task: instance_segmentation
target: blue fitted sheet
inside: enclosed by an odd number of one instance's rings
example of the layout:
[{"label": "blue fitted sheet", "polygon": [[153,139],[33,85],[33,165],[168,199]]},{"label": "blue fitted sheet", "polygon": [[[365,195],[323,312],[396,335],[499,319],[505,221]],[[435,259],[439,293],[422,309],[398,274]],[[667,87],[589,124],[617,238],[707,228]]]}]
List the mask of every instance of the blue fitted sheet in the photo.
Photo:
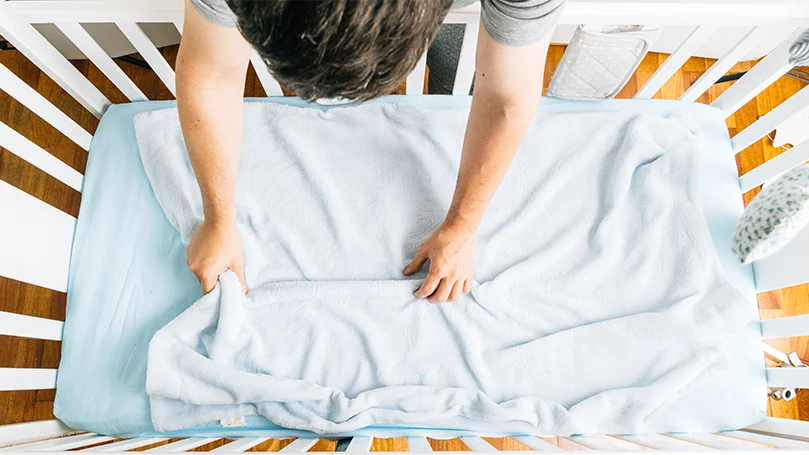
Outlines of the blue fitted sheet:
[{"label": "blue fitted sheet", "polygon": [[[159,207],[142,166],[135,138],[133,116],[141,112],[172,107],[175,102],[143,102],[112,106],[104,116],[94,137],[88,162],[81,207],[71,260],[66,321],[54,414],[71,427],[104,434],[127,436],[153,435],[145,386],[147,347],[153,334],[201,296],[200,286],[185,264],[185,251],[178,236]],[[643,112],[663,116],[676,112],[691,117],[704,131],[700,181],[703,209],[720,258],[731,283],[749,297],[751,315],[758,314],[752,269],[739,263],[730,252],[730,237],[743,210],[734,156],[721,112],[706,105],[658,100],[614,100],[598,102],[573,102],[545,99],[540,109],[544,112],[619,111]],[[660,432],[707,432],[727,429],[728,421],[753,423],[766,415],[766,386],[759,323],[751,323],[729,348],[730,369],[680,396],[649,426]],[[305,432],[284,430],[259,417],[249,417],[247,427],[222,428],[218,422],[173,434],[193,436],[301,435]],[[469,107],[469,97],[433,96],[393,96],[374,101],[410,103],[427,108]],[[375,427],[353,433],[379,436],[427,434],[424,429]],[[251,102],[275,102],[305,106],[301,100],[290,98],[251,100]],[[464,431],[431,429],[428,434],[436,437],[462,435]],[[700,409],[701,418],[693,419],[693,408]],[[690,409],[690,419],[679,418]],[[318,109],[340,108],[308,105]]]}]

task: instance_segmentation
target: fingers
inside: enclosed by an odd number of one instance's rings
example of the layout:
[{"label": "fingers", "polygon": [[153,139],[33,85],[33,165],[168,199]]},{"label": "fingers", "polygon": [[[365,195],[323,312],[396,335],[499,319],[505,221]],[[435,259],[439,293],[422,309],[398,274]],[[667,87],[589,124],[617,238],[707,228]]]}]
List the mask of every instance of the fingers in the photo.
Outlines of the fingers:
[{"label": "fingers", "polygon": [[410,264],[405,268],[403,272],[406,276],[414,274],[422,268],[428,258],[427,250],[423,248],[419,248],[419,249]]},{"label": "fingers", "polygon": [[465,293],[469,293],[471,291],[472,283],[472,279],[465,279],[462,292],[465,294]]},{"label": "fingers", "polygon": [[439,274],[434,267],[431,267],[430,271],[421,286],[414,294],[418,298],[425,298],[432,295],[440,284],[441,278]]},{"label": "fingers", "polygon": [[234,272],[242,286],[242,290],[246,295],[248,292],[244,272],[244,266],[243,262],[239,262],[232,264],[229,268]]},{"label": "fingers", "polygon": [[202,287],[203,293],[207,294],[213,290],[216,284],[219,275],[213,274],[207,274],[203,275],[196,276],[200,281]]},{"label": "fingers", "polygon": [[454,282],[446,278],[443,278],[435,292],[427,299],[432,303],[441,303],[446,302],[453,288]]},{"label": "fingers", "polygon": [[464,281],[466,280],[457,280],[454,284],[448,298],[449,301],[456,301],[460,298],[463,293]]}]

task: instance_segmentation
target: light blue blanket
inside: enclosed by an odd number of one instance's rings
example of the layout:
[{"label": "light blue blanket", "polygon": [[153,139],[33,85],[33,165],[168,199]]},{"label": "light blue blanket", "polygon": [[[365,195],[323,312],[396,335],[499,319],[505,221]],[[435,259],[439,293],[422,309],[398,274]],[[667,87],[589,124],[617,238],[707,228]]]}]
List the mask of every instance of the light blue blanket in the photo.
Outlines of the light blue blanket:
[{"label": "light blue blanket", "polygon": [[[249,295],[244,297],[232,273],[221,276],[220,285],[156,334],[149,349],[147,384],[156,430],[175,430],[222,418],[259,414],[280,425],[322,433],[339,433],[371,425],[425,425],[492,431],[556,434],[644,432],[644,424],[679,396],[723,369],[725,346],[749,320],[750,304],[725,280],[696,196],[699,130],[686,119],[619,113],[538,115],[480,228],[474,290],[459,302],[435,306],[411,296],[418,282],[404,279],[400,272],[419,244],[442,220],[454,186],[466,112],[376,104],[324,112],[271,104],[248,104],[238,197]],[[186,243],[201,219],[201,199],[186,156],[175,109],[142,113],[135,121],[144,166],[165,213]]]}]

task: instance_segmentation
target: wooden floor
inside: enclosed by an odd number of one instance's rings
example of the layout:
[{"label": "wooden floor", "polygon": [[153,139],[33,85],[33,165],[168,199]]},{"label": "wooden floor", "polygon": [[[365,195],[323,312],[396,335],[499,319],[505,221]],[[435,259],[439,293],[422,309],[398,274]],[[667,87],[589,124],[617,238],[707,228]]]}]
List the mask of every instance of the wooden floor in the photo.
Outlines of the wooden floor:
[{"label": "wooden floor", "polygon": [[[83,172],[88,154],[0,90],[0,120],[77,170]],[[35,168],[6,150],[0,149],[0,179],[74,216],[78,215],[80,194]],[[0,311],[5,311],[63,320],[65,315],[65,294],[0,277]],[[16,51],[0,51],[0,62],[89,131],[95,130],[99,121]],[[0,367],[58,368],[61,343],[0,336]],[[52,418],[54,391],[30,391],[0,392],[0,424],[12,423]],[[801,88],[804,84],[787,77],[783,77],[727,120],[731,135],[750,124]],[[802,285],[758,295],[762,319],[809,313],[809,285]],[[700,58],[691,58],[654,98],[677,99],[714,61]],[[171,94],[153,72],[128,63],[117,62],[149,99],[172,99]],[[751,146],[736,158],[741,174],[784,151],[775,147],[765,138]],[[801,392],[795,401],[789,403],[770,401],[770,415],[809,420],[809,392]],[[74,65],[84,74],[114,103],[126,103],[125,97],[88,61],[75,61]],[[649,54],[618,98],[631,97],[667,57],[662,54]],[[775,346],[788,352],[795,351],[809,360],[809,339],[800,338],[791,340],[776,340]],[[373,450],[385,451],[405,449],[406,441],[401,439],[377,439],[374,444]],[[564,46],[552,46],[546,68],[546,86],[564,50]],[[265,94],[251,69],[245,89],[245,96],[261,96]],[[431,440],[434,450],[466,450],[459,440],[442,441]],[[526,449],[511,438],[489,440],[497,448]],[[732,83],[714,85],[699,101],[710,102]],[[163,54],[173,67],[177,50],[176,46],[162,49]],[[255,449],[278,450],[284,445],[274,441],[260,445]],[[336,447],[337,441],[320,441],[318,448],[332,450]],[[730,73],[748,70],[753,62],[745,62],[733,68]],[[744,196],[748,202],[755,194],[756,189]],[[0,212],[0,217],[15,215]]]}]

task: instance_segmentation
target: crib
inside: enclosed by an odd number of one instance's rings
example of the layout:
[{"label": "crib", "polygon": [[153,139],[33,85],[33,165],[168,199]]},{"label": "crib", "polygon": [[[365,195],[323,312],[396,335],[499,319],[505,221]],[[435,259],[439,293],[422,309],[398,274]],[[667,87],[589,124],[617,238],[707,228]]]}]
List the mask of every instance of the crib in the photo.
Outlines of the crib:
[{"label": "crib", "polygon": [[[777,34],[784,39],[711,104],[730,116],[789,70],[788,47],[805,27],[809,27],[809,4],[802,0],[654,1],[570,1],[559,20],[561,25],[588,24],[637,24],[687,28],[688,32],[663,64],[638,91],[635,98],[651,98],[677,70],[709,40],[729,27],[745,27],[744,34],[679,99],[693,102],[767,36]],[[173,94],[175,89],[173,70],[138,24],[143,23],[171,23],[182,33],[182,0],[121,0],[100,2],[83,0],[0,1],[0,34],[93,115],[100,118],[111,102],[35,29],[32,24],[55,24],[131,102],[147,98],[80,24],[114,23]],[[0,276],[65,292],[76,219],[6,183],[0,181]],[[582,435],[559,438],[556,446],[534,436],[514,436],[524,448],[534,452],[582,449],[616,452],[635,450],[663,450],[685,452],[718,449],[726,452],[780,450],[809,451],[809,422],[768,417],[747,428],[715,434]],[[154,447],[169,438],[115,439],[109,436],[77,431],[55,419],[0,426],[0,451],[29,452],[63,452],[73,450],[116,452],[147,449],[151,452],[184,452],[205,446],[218,438],[185,438]],[[758,293],[809,282],[809,228],[782,251],[753,265]],[[0,88],[86,151],[94,137],[0,63]],[[84,176],[9,127],[0,122],[0,146],[80,192]],[[793,117],[809,114],[809,91],[806,87],[732,137],[732,147],[737,154]],[[466,25],[453,95],[467,95],[474,75],[474,50],[479,24],[479,7],[475,5],[450,12],[445,22]],[[741,195],[809,159],[809,141],[795,146],[738,178]],[[64,322],[0,311],[0,335],[60,341]],[[57,369],[0,368],[0,391],[55,389]],[[763,339],[809,336],[809,315],[761,321]],[[767,368],[767,383],[770,388],[809,388],[809,368]],[[268,96],[284,96],[281,90],[255,53],[251,63]],[[270,438],[244,436],[214,450],[220,452],[244,452],[265,442]],[[406,80],[406,94],[423,94],[426,66],[426,55]],[[318,442],[316,438],[299,438],[280,446],[284,452],[307,452]],[[474,452],[495,452],[499,450],[482,437],[462,437],[463,443]],[[353,437],[344,449],[348,452],[370,452],[373,437]],[[419,454],[433,451],[425,436],[408,436],[408,450]],[[763,351],[785,363],[790,363],[780,352],[763,345]]]}]

